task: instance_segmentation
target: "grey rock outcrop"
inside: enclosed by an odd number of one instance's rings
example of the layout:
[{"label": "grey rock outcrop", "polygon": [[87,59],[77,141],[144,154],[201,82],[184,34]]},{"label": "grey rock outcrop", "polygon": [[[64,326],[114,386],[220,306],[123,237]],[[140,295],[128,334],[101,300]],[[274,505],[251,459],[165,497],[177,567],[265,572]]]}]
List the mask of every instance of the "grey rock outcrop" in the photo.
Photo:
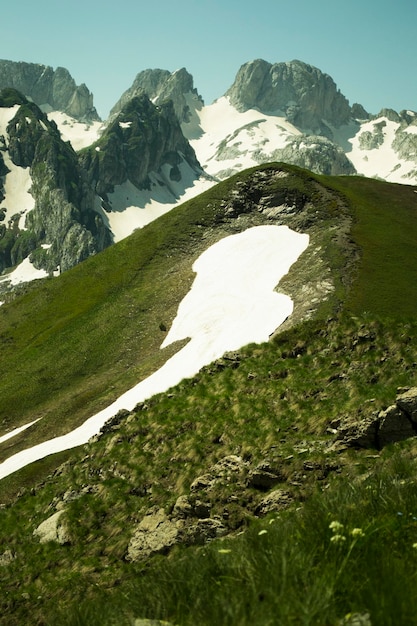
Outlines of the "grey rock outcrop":
[{"label": "grey rock outcrop", "polygon": [[190,517],[185,520],[182,515],[178,518],[174,515],[168,516],[163,509],[149,511],[136,528],[128,546],[126,560],[131,561],[137,561],[144,560],[156,554],[167,554],[175,544],[196,545],[202,545],[216,538],[221,537],[227,534],[227,530],[221,520],[215,517],[211,518],[194,519]]},{"label": "grey rock outcrop", "polygon": [[337,433],[337,439],[349,447],[374,448],[380,449],[389,444],[416,436],[417,432],[417,386],[398,393],[395,404],[386,409],[373,414],[362,420],[352,419],[342,423]]},{"label": "grey rock outcrop", "polygon": [[323,120],[335,126],[339,126],[348,122],[351,117],[351,109],[347,99],[340,93],[331,77],[312,66],[297,60],[285,63],[270,64],[262,59],[258,59],[242,65],[237,74],[234,83],[226,93],[233,105],[240,111],[255,108],[265,113],[273,113],[280,112],[285,114],[288,120],[301,129],[307,129],[318,134],[327,134],[329,130],[323,128]]},{"label": "grey rock outcrop", "polygon": [[47,519],[42,522],[33,532],[34,537],[38,538],[41,544],[51,541],[64,545],[70,543],[70,537],[67,529],[61,518],[65,510],[62,510],[55,513]]},{"label": "grey rock outcrop", "polygon": [[[293,137],[285,147],[274,151],[269,156],[269,160],[274,161],[281,161],[294,164],[317,173],[327,175],[352,175],[356,173],[355,168],[342,149],[330,140],[325,137],[319,136],[308,136],[305,135]],[[264,162],[264,157],[260,154],[260,162]]]},{"label": "grey rock outcrop", "polygon": [[77,85],[67,69],[60,67],[54,70],[51,66],[32,63],[18,62],[7,60],[0,60],[0,89],[11,87],[19,91],[39,106],[62,111],[80,121],[92,121],[100,119],[93,104],[93,96],[88,89],[85,84]]},{"label": "grey rock outcrop", "polygon": [[145,559],[155,554],[166,554],[179,540],[180,529],[177,524],[169,519],[162,508],[156,512],[150,513],[144,517],[138,526],[128,546],[127,560],[134,561]]},{"label": "grey rock outcrop", "polygon": [[147,69],[137,74],[131,87],[123,93],[121,97],[110,111],[110,118],[117,114],[132,98],[145,93],[153,103],[158,105],[168,100],[172,100],[176,115],[180,123],[189,122],[192,112],[185,96],[192,93],[194,106],[200,109],[204,103],[194,86],[192,77],[185,68],[182,68],[172,73],[167,70],[159,69]]},{"label": "grey rock outcrop", "polygon": [[4,567],[7,566],[14,561],[16,557],[12,550],[8,549],[1,554],[0,555],[0,567]]}]

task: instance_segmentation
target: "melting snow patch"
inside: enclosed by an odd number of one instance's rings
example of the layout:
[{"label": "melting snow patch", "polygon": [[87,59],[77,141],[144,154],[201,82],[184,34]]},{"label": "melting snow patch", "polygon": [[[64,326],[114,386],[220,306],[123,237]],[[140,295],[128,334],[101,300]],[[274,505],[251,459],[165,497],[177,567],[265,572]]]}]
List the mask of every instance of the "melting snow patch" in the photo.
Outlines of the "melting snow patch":
[{"label": "melting snow patch", "polygon": [[241,233],[224,238],[209,248],[198,258],[193,267],[197,275],[190,291],[179,306],[178,313],[161,348],[181,339],[190,338],[189,342],[153,374],[124,394],[108,407],[90,418],[82,425],[68,434],[46,441],[12,456],[0,465],[0,479],[32,462],[48,455],[84,444],[101,429],[105,422],[122,409],[132,410],[140,402],[177,384],[184,378],[192,377],[203,367],[230,350],[235,350],[251,342],[265,342],[293,311],[293,302],[288,296],[275,292],[275,287],[308,245],[309,235],[296,233],[285,226],[256,226]]},{"label": "melting snow patch", "polygon": [[0,282],[5,282],[10,281],[11,285],[15,285],[26,282],[47,277],[48,273],[44,270],[39,270],[35,268],[28,258],[26,258],[10,273],[0,277]]}]

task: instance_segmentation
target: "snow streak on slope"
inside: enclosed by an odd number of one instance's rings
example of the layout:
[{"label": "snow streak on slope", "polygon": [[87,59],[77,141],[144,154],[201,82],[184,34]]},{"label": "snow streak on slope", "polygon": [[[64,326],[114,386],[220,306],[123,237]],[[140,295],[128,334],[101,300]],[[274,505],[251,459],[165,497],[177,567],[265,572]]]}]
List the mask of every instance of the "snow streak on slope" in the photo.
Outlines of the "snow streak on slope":
[{"label": "snow streak on slope", "polygon": [[158,370],[126,393],[104,410],[89,419],[82,425],[70,433],[44,442],[14,455],[0,465],[0,479],[32,462],[48,455],[84,444],[101,429],[105,422],[122,409],[132,410],[140,402],[177,384],[184,378],[192,377],[204,366],[228,351],[238,349],[247,343],[267,341],[270,335],[292,313],[293,303],[289,297],[275,292],[274,288],[308,245],[309,235],[296,233],[285,226],[269,225],[255,227],[225,238],[205,251],[193,265],[197,275],[190,291],[179,306],[178,313],[161,348],[180,339],[189,337],[190,341]]},{"label": "snow streak on slope", "polygon": [[[267,155],[277,149],[285,147],[291,137],[303,134],[283,117],[272,115],[267,115],[253,109],[240,113],[230,103],[228,97],[224,96],[212,104],[197,112],[190,124],[183,124],[182,128],[185,135],[194,149],[198,159],[208,174],[221,178],[225,178],[225,173],[236,172],[251,167],[268,160]],[[199,120],[197,127],[196,123],[196,115]]]}]

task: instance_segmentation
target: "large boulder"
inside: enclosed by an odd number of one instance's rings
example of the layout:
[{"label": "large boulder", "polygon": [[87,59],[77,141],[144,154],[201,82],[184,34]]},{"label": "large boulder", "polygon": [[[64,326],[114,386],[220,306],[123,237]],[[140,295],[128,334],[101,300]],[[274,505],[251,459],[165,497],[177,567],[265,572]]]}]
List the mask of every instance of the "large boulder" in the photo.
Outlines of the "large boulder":
[{"label": "large boulder", "polygon": [[387,445],[415,436],[417,432],[417,386],[398,391],[395,404],[390,406],[386,409],[372,414],[363,419],[351,418],[343,422],[337,430],[337,439],[347,446],[355,447],[380,449]]},{"label": "large boulder", "polygon": [[65,510],[60,510],[42,522],[33,532],[33,536],[39,539],[40,543],[55,542],[62,545],[70,543],[70,537],[66,526],[62,519],[62,516]]}]

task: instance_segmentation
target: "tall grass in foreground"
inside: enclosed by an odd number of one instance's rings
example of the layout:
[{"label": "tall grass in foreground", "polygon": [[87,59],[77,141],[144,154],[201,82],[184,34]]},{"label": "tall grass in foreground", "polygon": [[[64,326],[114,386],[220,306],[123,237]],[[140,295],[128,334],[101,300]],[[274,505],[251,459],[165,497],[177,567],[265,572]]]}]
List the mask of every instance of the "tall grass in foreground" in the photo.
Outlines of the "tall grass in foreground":
[{"label": "tall grass in foreground", "polygon": [[399,450],[385,460],[369,478],[356,482],[336,479],[327,491],[318,491],[300,508],[278,514],[252,525],[248,532],[236,537],[214,542],[204,547],[178,550],[168,559],[163,558],[147,568],[138,568],[136,576],[125,586],[114,592],[111,602],[103,597],[93,605],[87,603],[50,622],[75,626],[85,624],[133,624],[135,618],[159,619],[178,625],[248,626],[284,624],[323,625],[350,624],[348,614],[368,614],[371,625],[407,625],[416,623],[417,541],[417,487],[410,477],[415,471],[415,461],[406,457],[406,450],[413,447],[405,443]]}]

